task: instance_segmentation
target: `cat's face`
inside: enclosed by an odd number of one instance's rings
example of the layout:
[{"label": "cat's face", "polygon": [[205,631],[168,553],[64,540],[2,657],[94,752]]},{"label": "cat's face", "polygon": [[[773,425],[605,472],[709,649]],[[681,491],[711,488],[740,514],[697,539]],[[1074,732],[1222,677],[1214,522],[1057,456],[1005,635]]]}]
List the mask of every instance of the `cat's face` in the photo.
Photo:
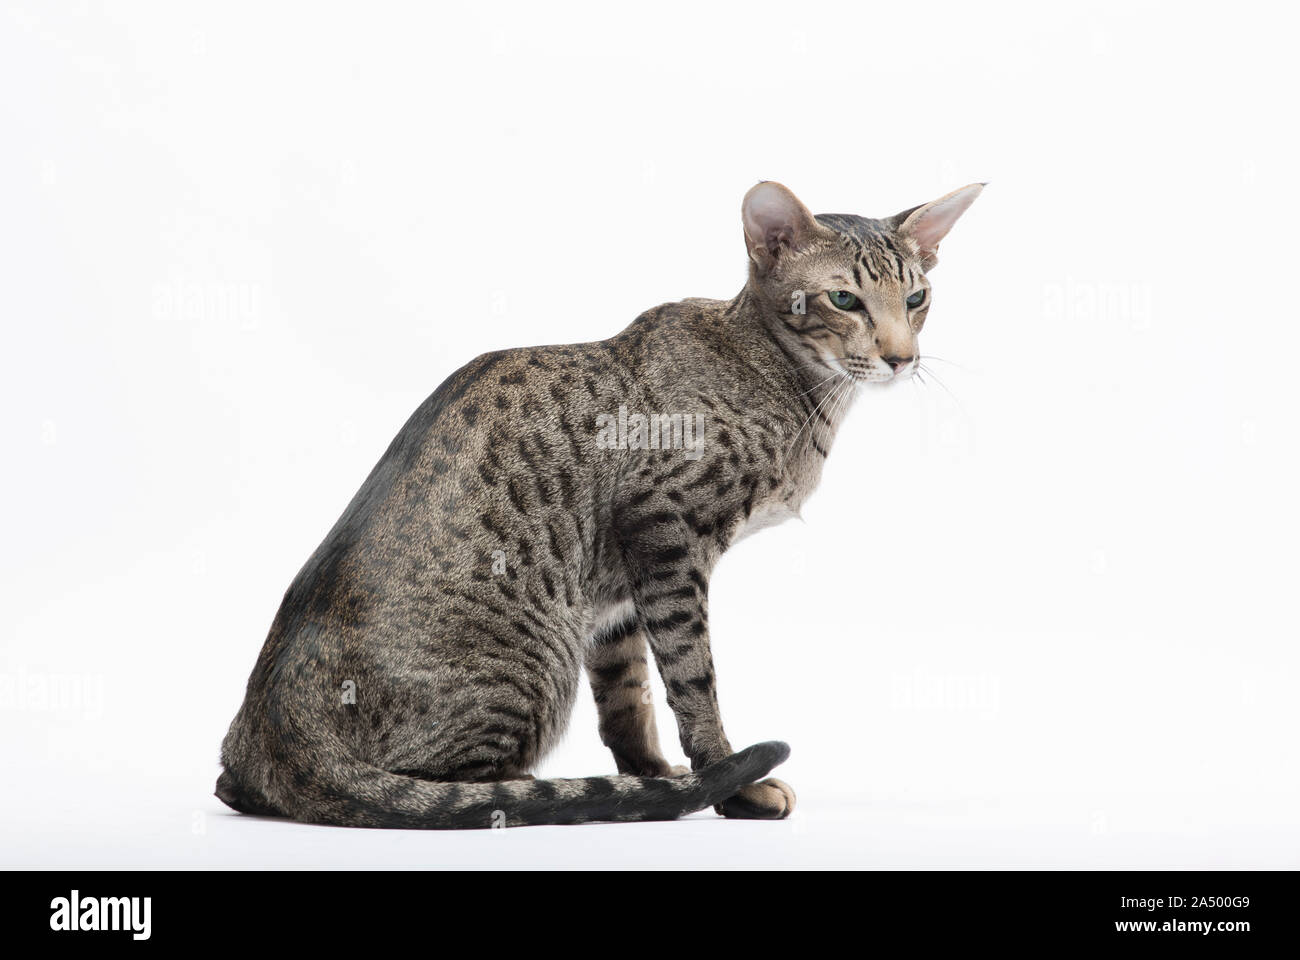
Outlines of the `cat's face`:
[{"label": "cat's face", "polygon": [[812,216],[785,186],[765,181],[748,192],[741,210],[751,262],[751,286],[829,373],[844,373],[864,383],[889,383],[912,376],[920,358],[918,338],[930,306],[931,294],[927,273],[936,263],[939,241],[980,192],[983,184],[972,184],[935,201],[883,220],[836,214]]}]

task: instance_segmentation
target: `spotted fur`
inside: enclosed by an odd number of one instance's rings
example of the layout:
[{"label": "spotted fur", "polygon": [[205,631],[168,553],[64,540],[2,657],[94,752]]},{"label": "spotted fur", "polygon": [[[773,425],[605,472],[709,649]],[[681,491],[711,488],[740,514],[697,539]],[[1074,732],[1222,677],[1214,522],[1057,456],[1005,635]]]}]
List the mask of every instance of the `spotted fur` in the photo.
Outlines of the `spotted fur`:
[{"label": "spotted fur", "polygon": [[[927,283],[938,240],[978,191],[978,184],[887,220],[810,213],[782,186],[765,182],[747,194],[742,211],[750,270],[745,288],[732,301],[686,300],[649,309],[620,334],[597,343],[518,349],[483,355],[456,372],[414,413],[287,592],[249,680],[245,700],[223,744],[217,796],[236,810],[328,824],[436,828],[673,818],[712,806],[729,816],[771,818],[789,815],[795,794],[781,781],[760,779],[788,754],[784,743],[763,743],[734,754],[723,731],[709,641],[708,579],[721,554],[740,537],[796,512],[816,484],[836,432],[859,387],[910,375],[924,310],[908,310],[904,298]],[[584,671],[597,701],[602,739],[613,753],[618,775],[571,780],[533,780],[528,774],[563,732]],[[622,449],[602,444],[598,424],[621,410],[704,418],[699,448]],[[661,753],[647,689],[651,658],[661,675],[691,771],[671,767]],[[826,290],[854,290],[862,310],[839,310],[827,300]]]}]

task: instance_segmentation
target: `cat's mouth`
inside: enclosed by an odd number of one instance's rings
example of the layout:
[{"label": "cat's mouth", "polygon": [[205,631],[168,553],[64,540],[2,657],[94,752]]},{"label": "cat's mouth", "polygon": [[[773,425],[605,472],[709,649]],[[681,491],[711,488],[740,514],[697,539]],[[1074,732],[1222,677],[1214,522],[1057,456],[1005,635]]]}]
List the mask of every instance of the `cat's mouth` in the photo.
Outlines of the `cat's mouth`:
[{"label": "cat's mouth", "polygon": [[859,356],[846,356],[840,360],[843,370],[858,382],[867,383],[884,384],[911,378],[916,371],[917,363],[916,358],[889,360],[882,358]]}]

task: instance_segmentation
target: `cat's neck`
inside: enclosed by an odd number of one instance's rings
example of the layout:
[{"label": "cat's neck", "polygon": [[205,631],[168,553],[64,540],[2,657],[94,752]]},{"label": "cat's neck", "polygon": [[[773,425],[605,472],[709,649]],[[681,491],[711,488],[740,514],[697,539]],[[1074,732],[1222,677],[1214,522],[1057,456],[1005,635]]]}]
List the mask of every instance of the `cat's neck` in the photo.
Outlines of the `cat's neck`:
[{"label": "cat's neck", "polygon": [[775,368],[786,375],[799,395],[818,399],[835,388],[841,377],[828,367],[824,359],[794,329],[794,315],[783,311],[785,304],[776,304],[755,289],[752,284],[747,284],[726,306],[724,315],[732,324],[732,336],[740,353],[766,373]]},{"label": "cat's neck", "polygon": [[785,396],[784,405],[799,425],[792,435],[790,450],[797,462],[812,465],[811,482],[820,474],[820,465],[858,392],[856,382],[845,373],[833,370],[808,342],[795,331],[798,316],[780,313],[784,304],[774,304],[748,285],[736,297],[726,303],[721,312],[722,321],[729,325],[728,336],[736,351],[769,387],[782,385]]}]

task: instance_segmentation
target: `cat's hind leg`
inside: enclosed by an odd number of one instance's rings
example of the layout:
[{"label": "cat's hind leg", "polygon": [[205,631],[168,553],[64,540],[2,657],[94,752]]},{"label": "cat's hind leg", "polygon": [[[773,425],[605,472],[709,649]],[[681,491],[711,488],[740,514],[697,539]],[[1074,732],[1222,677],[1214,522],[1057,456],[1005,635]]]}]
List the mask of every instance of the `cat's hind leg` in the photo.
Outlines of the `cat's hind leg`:
[{"label": "cat's hind leg", "polygon": [[671,765],[662,755],[650,691],[646,638],[633,615],[597,632],[586,652],[585,662],[598,710],[600,737],[613,754],[619,773],[656,777],[669,777],[689,773],[686,767]]}]

